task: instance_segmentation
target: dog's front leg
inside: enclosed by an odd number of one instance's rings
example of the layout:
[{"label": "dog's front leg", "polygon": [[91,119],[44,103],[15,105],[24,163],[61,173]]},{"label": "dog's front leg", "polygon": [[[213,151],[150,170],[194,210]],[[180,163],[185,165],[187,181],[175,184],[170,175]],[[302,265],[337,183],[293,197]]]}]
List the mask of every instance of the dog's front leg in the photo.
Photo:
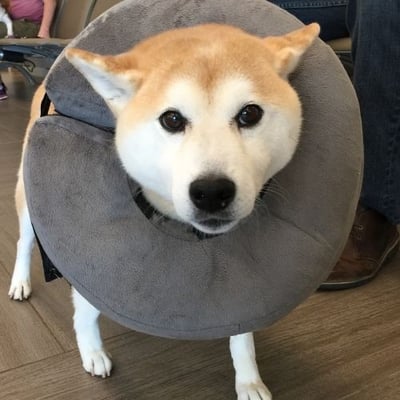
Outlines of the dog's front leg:
[{"label": "dog's front leg", "polygon": [[104,378],[111,375],[112,363],[109,356],[103,347],[103,343],[101,337],[98,323],[98,319],[100,312],[94,307],[72,287],[72,296],[75,309],[74,316],[74,327],[78,346],[82,360],[83,368],[94,376],[100,376]]},{"label": "dog's front leg", "polygon": [[235,384],[238,400],[271,400],[272,398],[271,394],[262,381],[259,373],[256,361],[253,333],[246,333],[240,335],[232,336],[230,339],[230,349],[236,374],[236,379]]},{"label": "dog's front leg", "polygon": [[34,233],[31,222],[26,202],[24,187],[22,179],[22,174],[19,174],[16,190],[15,198],[19,224],[19,238],[17,246],[16,260],[8,294],[11,299],[20,300],[26,299],[30,296],[31,292],[30,270],[31,266],[31,255],[34,242]]}]

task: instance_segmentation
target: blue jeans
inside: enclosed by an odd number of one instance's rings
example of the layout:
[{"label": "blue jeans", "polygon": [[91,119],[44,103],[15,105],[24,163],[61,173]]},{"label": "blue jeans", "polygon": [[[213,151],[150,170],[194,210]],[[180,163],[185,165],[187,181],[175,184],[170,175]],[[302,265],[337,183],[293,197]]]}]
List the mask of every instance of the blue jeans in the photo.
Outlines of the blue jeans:
[{"label": "blue jeans", "polygon": [[360,203],[381,213],[394,224],[400,223],[400,61],[400,0],[305,0],[295,1],[273,0],[272,2],[287,10],[305,23],[315,21],[320,23],[323,40],[327,40],[345,36],[346,25],[352,39],[352,52],[354,68],[353,82],[360,104],[363,126],[365,162],[363,184]]}]

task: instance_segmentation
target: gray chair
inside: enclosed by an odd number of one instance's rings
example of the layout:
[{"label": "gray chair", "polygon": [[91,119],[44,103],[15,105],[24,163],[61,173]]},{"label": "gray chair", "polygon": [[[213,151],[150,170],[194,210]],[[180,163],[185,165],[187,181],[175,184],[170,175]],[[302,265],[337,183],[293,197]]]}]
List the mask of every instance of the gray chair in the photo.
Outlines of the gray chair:
[{"label": "gray chair", "polygon": [[21,72],[30,84],[36,84],[37,81],[32,73],[36,63],[40,63],[41,66],[49,69],[54,61],[58,56],[66,45],[76,36],[94,19],[108,8],[109,8],[122,0],[78,0],[58,0],[57,7],[51,29],[51,39],[29,38],[10,38],[0,39],[0,68],[14,68]]}]

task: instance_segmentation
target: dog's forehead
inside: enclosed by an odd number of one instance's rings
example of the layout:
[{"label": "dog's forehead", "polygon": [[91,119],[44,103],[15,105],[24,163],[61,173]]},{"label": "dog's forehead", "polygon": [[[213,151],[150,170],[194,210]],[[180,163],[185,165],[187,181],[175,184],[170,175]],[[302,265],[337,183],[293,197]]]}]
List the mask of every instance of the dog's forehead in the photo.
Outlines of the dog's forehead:
[{"label": "dog's forehead", "polygon": [[196,77],[203,87],[211,85],[222,76],[238,72],[249,75],[255,74],[263,67],[267,67],[271,62],[273,57],[260,38],[249,34],[237,28],[223,25],[204,25],[194,27],[167,31],[147,39],[137,45],[133,50],[133,56],[137,62],[138,68],[146,73],[153,72],[159,76],[164,76],[168,77],[176,74]]},{"label": "dog's forehead", "polygon": [[182,69],[168,73],[163,81],[153,87],[154,96],[145,96],[159,99],[160,109],[175,108],[189,115],[198,114],[202,111],[212,111],[216,113],[221,112],[225,117],[235,115],[244,104],[255,103],[286,108],[291,104],[293,92],[288,83],[280,78],[266,67],[254,73],[250,70],[228,67],[222,63],[222,68],[215,66],[215,62],[210,62],[210,65],[203,65],[199,62],[194,64],[192,68]]},{"label": "dog's forehead", "polygon": [[243,75],[237,73],[235,74],[225,74],[216,79],[210,84],[205,85],[202,79],[198,79],[196,75],[192,76],[178,76],[167,85],[165,89],[164,100],[166,106],[178,109],[189,114],[203,110],[219,110],[222,112],[233,113],[237,112],[238,103],[247,102],[257,97],[255,88],[253,82]]}]

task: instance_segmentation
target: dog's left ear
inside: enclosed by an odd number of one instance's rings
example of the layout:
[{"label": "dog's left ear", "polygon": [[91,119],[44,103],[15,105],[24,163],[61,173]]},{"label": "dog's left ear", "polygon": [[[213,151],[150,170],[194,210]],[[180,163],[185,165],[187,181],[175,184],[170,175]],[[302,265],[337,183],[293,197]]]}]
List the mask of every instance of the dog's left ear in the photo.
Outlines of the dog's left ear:
[{"label": "dog's left ear", "polygon": [[73,48],[68,48],[65,53],[66,57],[84,76],[89,82],[94,89],[105,101],[116,117],[119,114],[136,92],[141,80],[139,71],[136,69],[135,60],[126,53],[114,56],[103,56],[79,49]]},{"label": "dog's left ear", "polygon": [[269,36],[264,39],[265,46],[270,50],[273,56],[273,66],[280,76],[286,78],[297,66],[302,56],[318,36],[320,31],[320,27],[317,23],[313,23],[282,36]]}]

